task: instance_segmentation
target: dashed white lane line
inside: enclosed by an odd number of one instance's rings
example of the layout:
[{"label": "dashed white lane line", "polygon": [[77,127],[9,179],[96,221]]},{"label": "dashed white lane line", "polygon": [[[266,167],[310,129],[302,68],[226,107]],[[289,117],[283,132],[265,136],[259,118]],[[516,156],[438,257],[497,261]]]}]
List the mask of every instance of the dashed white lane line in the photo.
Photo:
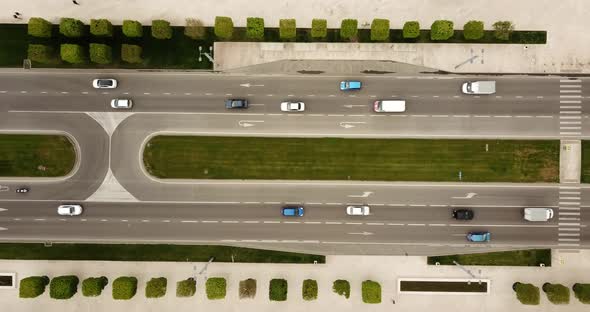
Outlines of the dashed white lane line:
[{"label": "dashed white lane line", "polygon": [[279,221],[263,221],[263,223],[268,224],[277,224],[281,222]]},{"label": "dashed white lane line", "polygon": [[303,223],[308,224],[320,224],[323,222],[315,221],[306,221]]},{"label": "dashed white lane line", "polygon": [[256,224],[261,222],[259,221],[243,221],[243,223],[252,224]]},{"label": "dashed white lane line", "polygon": [[446,224],[427,224],[430,226],[446,226]]},{"label": "dashed white lane line", "polygon": [[282,223],[287,224],[300,224],[300,222],[296,221],[285,221]]},{"label": "dashed white lane line", "polygon": [[403,226],[406,224],[400,223],[387,223],[387,225],[394,226]]},{"label": "dashed white lane line", "polygon": [[219,221],[215,220],[204,220],[200,222],[204,223],[219,223]]},{"label": "dashed white lane line", "polygon": [[325,224],[336,225],[342,224],[342,222],[336,222],[328,221],[326,222],[325,223]]},{"label": "dashed white lane line", "polygon": [[198,223],[198,221],[196,220],[181,220],[181,223]]},{"label": "dashed white lane line", "polygon": [[239,221],[235,221],[231,220],[233,221],[222,221],[222,223],[229,223],[230,224],[239,223]]},{"label": "dashed white lane line", "polygon": [[362,225],[362,223],[360,222],[347,222],[344,224],[351,225]]},{"label": "dashed white lane line", "polygon": [[406,224],[409,226],[425,226],[425,224]]},{"label": "dashed white lane line", "polygon": [[384,225],[384,223],[372,222],[368,222],[370,223],[366,223],[366,225]]}]

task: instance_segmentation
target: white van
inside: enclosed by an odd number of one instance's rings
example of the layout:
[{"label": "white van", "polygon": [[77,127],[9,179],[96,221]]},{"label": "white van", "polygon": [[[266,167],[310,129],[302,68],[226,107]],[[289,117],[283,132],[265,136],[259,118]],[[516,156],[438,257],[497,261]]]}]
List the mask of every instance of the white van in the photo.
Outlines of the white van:
[{"label": "white van", "polygon": [[377,112],[393,112],[391,113],[405,112],[405,110],[406,104],[404,100],[379,100],[374,102],[374,111]]},{"label": "white van", "polygon": [[544,222],[549,220],[553,218],[554,214],[553,209],[549,208],[525,208],[524,211],[524,219],[528,221],[537,222]]}]

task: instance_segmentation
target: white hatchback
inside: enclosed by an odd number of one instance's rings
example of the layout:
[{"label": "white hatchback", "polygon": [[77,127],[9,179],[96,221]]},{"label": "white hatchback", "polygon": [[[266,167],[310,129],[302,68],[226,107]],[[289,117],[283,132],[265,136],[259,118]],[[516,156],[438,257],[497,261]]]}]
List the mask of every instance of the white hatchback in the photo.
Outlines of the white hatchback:
[{"label": "white hatchback", "polygon": [[115,109],[131,109],[133,105],[133,103],[131,99],[113,99],[111,102],[111,107]]},{"label": "white hatchback", "polygon": [[76,216],[81,214],[83,210],[82,206],[81,205],[71,204],[63,204],[65,205],[60,205],[57,210],[58,214],[64,216]]},{"label": "white hatchback", "polygon": [[301,112],[305,110],[305,104],[302,102],[282,102],[281,105],[281,111],[287,112],[292,111]]},{"label": "white hatchback", "polygon": [[366,216],[370,214],[370,207],[366,205],[361,205],[359,206],[347,206],[346,211],[347,215],[354,216]]},{"label": "white hatchback", "polygon": [[113,79],[94,79],[92,85],[93,83],[93,87],[97,89],[113,89],[117,87],[117,80]]}]

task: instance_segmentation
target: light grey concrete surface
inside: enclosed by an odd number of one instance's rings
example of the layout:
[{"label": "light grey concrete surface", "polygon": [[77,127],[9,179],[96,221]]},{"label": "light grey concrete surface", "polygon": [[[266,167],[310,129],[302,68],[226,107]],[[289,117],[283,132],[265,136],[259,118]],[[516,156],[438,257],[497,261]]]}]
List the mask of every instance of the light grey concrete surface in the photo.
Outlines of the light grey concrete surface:
[{"label": "light grey concrete surface", "polygon": [[582,159],[581,140],[562,140],[560,144],[560,183],[580,183],[581,173],[581,157]]},{"label": "light grey concrete surface", "polygon": [[[4,272],[15,272],[19,280],[30,275],[47,275],[51,277],[62,275],[75,274],[81,279],[96,276],[105,276],[110,280],[100,297],[92,298],[83,297],[79,285],[77,294],[70,300],[55,300],[50,298],[48,288],[42,296],[34,299],[18,299],[18,289],[0,290],[0,300],[7,311],[36,311],[40,305],[47,311],[152,311],[194,311],[196,307],[204,311],[316,311],[327,309],[341,311],[425,311],[435,306],[442,311],[455,311],[459,302],[464,311],[582,311],[585,307],[571,294],[569,305],[554,306],[541,290],[541,305],[533,307],[520,305],[511,286],[515,282],[532,283],[540,288],[544,282],[560,283],[570,287],[577,282],[590,282],[585,276],[590,266],[590,252],[584,251],[578,253],[554,253],[552,267],[499,267],[471,266],[467,267],[475,276],[491,280],[490,294],[477,296],[454,294],[427,295],[398,293],[397,278],[471,278],[457,266],[428,266],[424,257],[329,256],[326,264],[265,264],[211,263],[201,275],[206,263],[119,262],[63,261],[32,261],[4,260],[0,262]],[[112,281],[119,276],[134,276],[138,278],[138,291],[133,299],[126,301],[116,301],[112,299]],[[361,284],[365,279],[380,282],[382,289],[382,303],[373,305],[363,304],[361,297]],[[224,277],[227,281],[227,294],[224,300],[207,300],[205,292],[205,280],[210,277]],[[286,302],[269,302],[268,297],[268,284],[272,278],[285,278],[288,282],[288,298]],[[169,280],[165,297],[157,299],[145,299],[145,285],[150,278],[163,276]],[[175,298],[176,282],[190,277],[197,277],[197,293],[191,298]],[[257,282],[257,293],[254,299],[238,299],[238,281],[253,277]],[[301,286],[304,279],[315,279],[318,283],[318,300],[309,302],[304,301],[301,296]],[[333,280],[347,279],[351,286],[351,297],[347,300],[331,291]]]}]

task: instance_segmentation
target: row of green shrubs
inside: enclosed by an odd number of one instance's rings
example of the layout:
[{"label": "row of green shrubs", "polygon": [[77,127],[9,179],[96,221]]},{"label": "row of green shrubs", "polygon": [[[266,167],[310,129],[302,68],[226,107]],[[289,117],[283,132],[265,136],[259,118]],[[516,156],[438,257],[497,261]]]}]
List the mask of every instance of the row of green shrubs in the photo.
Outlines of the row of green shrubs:
[{"label": "row of green shrubs", "polygon": [[[62,61],[73,64],[80,64],[85,63],[89,60],[94,63],[99,64],[111,64],[113,61],[113,56],[112,47],[106,44],[90,43],[88,48],[78,44],[61,44],[59,54]],[[32,61],[46,64],[51,63],[54,58],[55,52],[52,46],[40,44],[29,44],[28,49],[28,58]],[[137,64],[142,62],[142,47],[137,45],[127,44],[121,44],[121,60],[131,64]]]},{"label": "row of green shrubs", "polygon": [[[69,299],[78,292],[79,277],[72,275],[54,277],[50,280],[47,276],[33,276],[25,278],[20,282],[19,293],[20,298],[34,298],[43,294],[48,284],[50,289],[50,297],[54,299]],[[112,297],[117,300],[127,300],[133,298],[137,291],[137,278],[129,276],[122,276],[114,280],[112,286]],[[211,300],[225,299],[227,283],[225,278],[219,277],[207,278],[205,286],[207,298]],[[85,297],[99,297],[109,280],[103,276],[86,278],[82,283],[82,292]],[[381,303],[381,285],[376,282],[367,280],[362,283],[362,299],[364,303]],[[167,289],[167,279],[163,277],[149,279],[146,285],[145,294],[146,298],[159,298],[165,296]],[[269,286],[269,300],[274,301],[287,301],[288,284],[285,279],[271,279]],[[192,297],[196,291],[196,282],[194,278],[187,279],[177,282],[176,297]],[[256,297],[257,285],[256,280],[250,278],[239,282],[239,298],[252,298]],[[317,300],[318,295],[318,285],[316,280],[306,279],[302,285],[302,298],[307,301]],[[346,280],[335,280],[332,288],[335,293],[348,299],[350,295],[350,283]]]},{"label": "row of green shrubs", "polygon": [[[540,288],[532,284],[518,282],[513,284],[513,290],[515,291],[517,299],[523,304],[528,305],[540,305]],[[570,300],[570,289],[564,285],[560,284],[545,283],[541,288],[546,295],[549,301],[554,304],[569,304]],[[590,284],[575,283],[572,287],[575,297],[581,302],[585,304],[590,304]]]}]

